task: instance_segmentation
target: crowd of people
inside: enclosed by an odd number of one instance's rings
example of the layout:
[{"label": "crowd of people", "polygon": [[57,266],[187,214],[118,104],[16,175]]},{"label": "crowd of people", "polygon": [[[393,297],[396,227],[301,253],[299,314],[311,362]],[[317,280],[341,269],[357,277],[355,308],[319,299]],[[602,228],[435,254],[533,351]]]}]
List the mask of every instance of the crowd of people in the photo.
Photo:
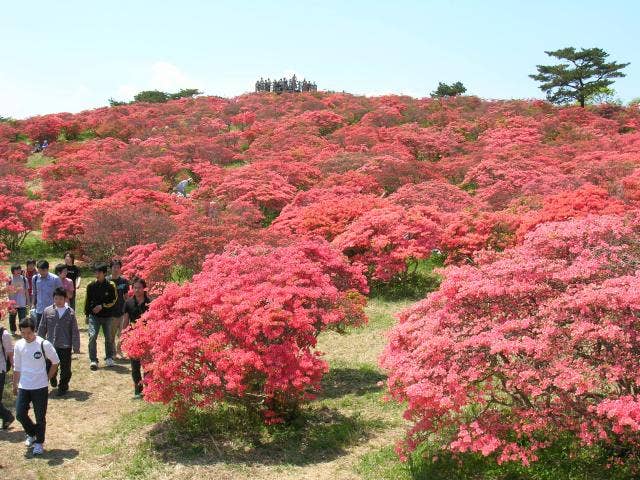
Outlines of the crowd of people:
[{"label": "crowd of people", "polygon": [[[66,252],[63,263],[56,265],[52,274],[47,260],[28,260],[24,272],[21,265],[12,265],[7,286],[9,301],[9,330],[0,325],[0,348],[4,361],[0,361],[0,417],[4,431],[17,419],[24,429],[26,436],[25,446],[32,449],[32,455],[43,455],[46,429],[46,416],[50,386],[57,389],[56,396],[65,396],[70,388],[72,355],[81,353],[81,341],[76,312],[76,302],[81,280],[80,271],[71,252]],[[93,372],[99,368],[97,341],[101,328],[104,338],[106,368],[113,367],[117,358],[125,359],[119,343],[121,331],[136,322],[147,310],[151,301],[147,293],[144,279],[134,278],[131,282],[121,274],[122,264],[120,260],[113,260],[110,265],[102,263],[94,265],[95,279],[87,285],[84,309],[87,325],[88,339],[89,367]],[[13,372],[12,388],[16,399],[15,415],[1,403],[7,374],[12,368]],[[143,390],[141,365],[139,360],[130,358],[135,398],[142,398]],[[34,422],[29,415],[29,408],[33,408]],[[14,345],[14,337],[21,337]]]}]

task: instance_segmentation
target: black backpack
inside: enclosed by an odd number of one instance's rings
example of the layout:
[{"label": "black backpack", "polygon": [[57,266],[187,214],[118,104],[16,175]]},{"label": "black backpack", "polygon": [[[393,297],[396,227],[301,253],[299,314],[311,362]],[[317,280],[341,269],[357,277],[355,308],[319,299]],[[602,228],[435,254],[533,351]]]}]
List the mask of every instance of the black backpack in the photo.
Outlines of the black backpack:
[{"label": "black backpack", "polygon": [[2,342],[2,337],[5,331],[5,327],[0,327],[0,345],[2,348],[3,357],[6,362],[6,367],[5,372],[9,372],[11,368],[11,363],[8,358],[5,351],[4,350],[4,345]]}]

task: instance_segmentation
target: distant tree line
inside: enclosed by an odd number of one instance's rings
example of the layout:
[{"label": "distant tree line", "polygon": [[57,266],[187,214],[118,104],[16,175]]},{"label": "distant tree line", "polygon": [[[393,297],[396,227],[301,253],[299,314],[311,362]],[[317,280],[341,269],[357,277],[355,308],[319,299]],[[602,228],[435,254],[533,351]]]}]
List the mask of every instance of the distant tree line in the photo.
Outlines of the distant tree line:
[{"label": "distant tree line", "polygon": [[153,103],[164,103],[170,100],[174,100],[182,98],[190,98],[203,93],[198,90],[199,89],[190,88],[186,89],[182,89],[175,93],[170,93],[157,90],[148,90],[142,91],[135,95],[132,102],[119,101],[112,98],[109,99],[110,106],[120,106],[129,104],[142,102]]},{"label": "distant tree line", "polygon": [[308,81],[305,79],[298,81],[295,74],[289,79],[284,78],[277,80],[272,80],[268,78],[266,80],[261,77],[255,84],[255,92],[266,92],[281,93],[285,92],[290,93],[313,92],[317,92],[317,86],[315,82]]}]

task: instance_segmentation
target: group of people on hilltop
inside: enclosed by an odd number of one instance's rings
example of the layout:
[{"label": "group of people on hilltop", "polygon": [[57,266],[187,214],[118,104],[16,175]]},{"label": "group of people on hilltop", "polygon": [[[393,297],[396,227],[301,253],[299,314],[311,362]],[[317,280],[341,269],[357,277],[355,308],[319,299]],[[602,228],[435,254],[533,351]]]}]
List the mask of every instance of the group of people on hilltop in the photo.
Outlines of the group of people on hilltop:
[{"label": "group of people on hilltop", "polygon": [[[65,262],[55,266],[55,273],[50,273],[48,261],[27,260],[26,272],[18,265],[13,265],[7,285],[9,300],[9,331],[0,326],[0,347],[2,354],[0,365],[0,416],[4,431],[17,419],[21,424],[26,434],[25,444],[32,449],[33,455],[41,455],[44,451],[49,385],[57,389],[57,396],[67,395],[72,374],[72,353],[80,353],[80,336],[76,313],[76,300],[81,278],[73,253],[65,253]],[[135,278],[131,283],[121,274],[122,262],[114,259],[109,266],[103,263],[94,265],[95,279],[87,285],[84,311],[88,327],[89,368],[93,371],[98,370],[97,339],[102,328],[105,345],[105,366],[114,367],[117,356],[123,358],[119,339],[121,331],[137,321],[147,311],[150,301],[143,278]],[[1,404],[6,376],[13,367],[13,392],[16,398],[15,415]],[[139,359],[130,359],[135,398],[142,398],[142,373]],[[13,346],[13,336],[17,336],[19,330],[21,338]],[[35,423],[29,415],[29,407],[33,408]]]}]

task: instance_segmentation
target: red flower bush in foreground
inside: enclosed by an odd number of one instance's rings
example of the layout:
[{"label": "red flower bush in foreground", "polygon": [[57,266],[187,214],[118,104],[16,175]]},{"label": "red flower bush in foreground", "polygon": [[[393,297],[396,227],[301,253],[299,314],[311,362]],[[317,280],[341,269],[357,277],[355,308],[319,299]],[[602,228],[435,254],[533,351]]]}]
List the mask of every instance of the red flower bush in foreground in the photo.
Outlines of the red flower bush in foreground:
[{"label": "red flower bush in foreground", "polygon": [[262,246],[240,248],[207,257],[201,273],[182,286],[170,284],[152,304],[148,314],[125,336],[124,349],[130,356],[141,358],[146,372],[145,399],[172,404],[178,412],[191,407],[206,407],[222,400],[241,403],[260,410],[267,421],[280,421],[303,401],[311,399],[328,367],[315,349],[317,336],[322,331],[360,325],[365,321],[364,313],[366,281],[360,269],[350,265],[324,241],[305,241],[291,246],[277,248]]},{"label": "red flower bush in foreground", "polygon": [[404,416],[414,423],[403,446],[410,450],[428,438],[437,439],[443,447],[457,453],[469,451],[496,455],[499,462],[513,460],[525,463],[536,459],[536,451],[548,445],[566,431],[575,434],[585,445],[598,442],[639,445],[638,385],[640,381],[640,283],[640,220],[636,213],[632,216],[590,216],[563,222],[545,223],[525,236],[524,244],[499,254],[486,252],[477,256],[477,266],[448,267],[440,290],[401,314],[400,322],[394,329],[381,361],[390,373],[388,384],[393,397],[409,404]]}]

